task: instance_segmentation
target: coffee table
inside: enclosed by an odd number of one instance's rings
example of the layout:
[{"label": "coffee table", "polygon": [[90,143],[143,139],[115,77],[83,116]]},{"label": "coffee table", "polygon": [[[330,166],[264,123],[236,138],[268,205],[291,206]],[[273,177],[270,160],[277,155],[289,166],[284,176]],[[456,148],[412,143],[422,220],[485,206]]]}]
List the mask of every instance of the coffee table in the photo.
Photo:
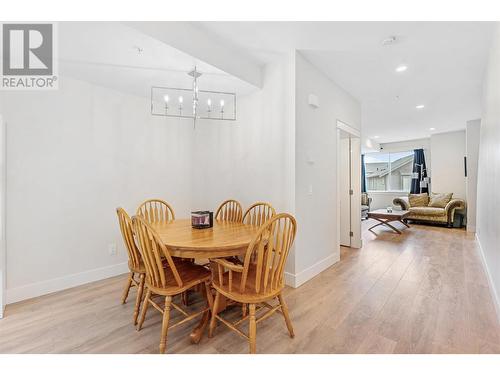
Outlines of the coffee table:
[{"label": "coffee table", "polygon": [[376,234],[372,229],[380,225],[384,225],[388,227],[399,234],[403,233],[398,229],[389,223],[394,222],[399,222],[403,224],[407,227],[411,227],[407,223],[403,221],[409,214],[409,211],[401,210],[396,210],[389,212],[385,209],[380,209],[368,212],[368,217],[380,222],[369,228],[372,233]]}]

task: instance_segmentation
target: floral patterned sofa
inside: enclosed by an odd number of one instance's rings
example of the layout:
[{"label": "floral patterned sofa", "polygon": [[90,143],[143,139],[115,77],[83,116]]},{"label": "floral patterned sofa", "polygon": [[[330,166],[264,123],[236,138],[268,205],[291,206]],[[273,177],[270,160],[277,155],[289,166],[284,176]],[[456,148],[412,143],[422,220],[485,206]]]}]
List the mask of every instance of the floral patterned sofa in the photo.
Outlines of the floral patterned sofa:
[{"label": "floral patterned sofa", "polygon": [[[410,211],[409,216],[405,219],[410,220],[440,224],[445,224],[450,228],[453,224],[455,211],[465,209],[465,202],[463,199],[451,198],[452,194],[449,194],[450,199],[446,204],[446,202],[440,205],[442,207],[436,207],[428,205],[432,203],[432,197],[430,203],[427,197],[427,204],[423,194],[417,195],[410,195],[406,197],[399,197],[394,199],[392,203],[396,206],[399,205],[402,210]],[[416,196],[420,200],[412,205],[410,202]]]}]

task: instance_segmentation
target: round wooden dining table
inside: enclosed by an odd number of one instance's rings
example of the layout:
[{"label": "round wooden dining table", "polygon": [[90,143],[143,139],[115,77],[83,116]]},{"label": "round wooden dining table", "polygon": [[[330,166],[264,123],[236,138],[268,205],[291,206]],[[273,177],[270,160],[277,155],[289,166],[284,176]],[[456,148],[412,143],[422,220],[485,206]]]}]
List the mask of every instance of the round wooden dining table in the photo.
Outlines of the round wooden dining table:
[{"label": "round wooden dining table", "polygon": [[160,224],[153,224],[152,226],[159,235],[161,239],[170,251],[171,255],[177,257],[195,259],[207,259],[234,256],[244,254],[246,249],[257,233],[259,228],[256,226],[246,224],[239,222],[231,222],[214,220],[213,228],[196,229],[192,228],[190,219],[182,219]]},{"label": "round wooden dining table", "polygon": [[[247,247],[260,229],[256,226],[250,225],[238,222],[231,222],[214,220],[213,228],[196,229],[191,227],[191,220],[187,219],[181,219],[166,223],[156,224],[152,224],[162,241],[169,250],[171,255],[177,257],[193,259],[212,259],[216,258],[236,256],[245,254]],[[205,313],[200,322],[190,335],[192,342],[197,343],[199,342],[208,323],[209,319],[209,314]],[[226,305],[225,301],[221,301],[221,311],[225,309]]]}]

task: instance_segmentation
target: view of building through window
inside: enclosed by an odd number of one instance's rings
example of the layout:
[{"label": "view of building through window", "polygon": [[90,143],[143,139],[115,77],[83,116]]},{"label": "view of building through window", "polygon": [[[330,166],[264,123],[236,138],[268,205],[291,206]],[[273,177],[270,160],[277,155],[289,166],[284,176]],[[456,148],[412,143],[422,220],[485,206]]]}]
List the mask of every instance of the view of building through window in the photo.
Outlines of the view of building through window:
[{"label": "view of building through window", "polygon": [[406,152],[388,153],[374,153],[366,154],[364,158],[366,175],[366,185],[368,191],[402,191],[409,192],[411,185],[413,161],[413,151],[404,151]]}]

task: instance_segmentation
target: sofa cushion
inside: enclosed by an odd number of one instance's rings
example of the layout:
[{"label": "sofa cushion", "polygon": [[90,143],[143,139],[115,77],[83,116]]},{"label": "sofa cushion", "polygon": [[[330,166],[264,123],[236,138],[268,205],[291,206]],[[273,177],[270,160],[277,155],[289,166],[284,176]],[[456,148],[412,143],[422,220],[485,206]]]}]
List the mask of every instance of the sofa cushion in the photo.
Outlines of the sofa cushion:
[{"label": "sofa cushion", "polygon": [[446,216],[446,212],[444,208],[430,207],[410,207],[409,211],[411,215],[426,216]]},{"label": "sofa cushion", "polygon": [[430,199],[428,206],[430,207],[445,208],[446,206],[450,201],[452,199],[453,193],[432,193]]},{"label": "sofa cushion", "polygon": [[428,206],[429,201],[429,197],[427,193],[423,193],[421,194],[409,194],[408,198],[410,207],[424,207]]}]

